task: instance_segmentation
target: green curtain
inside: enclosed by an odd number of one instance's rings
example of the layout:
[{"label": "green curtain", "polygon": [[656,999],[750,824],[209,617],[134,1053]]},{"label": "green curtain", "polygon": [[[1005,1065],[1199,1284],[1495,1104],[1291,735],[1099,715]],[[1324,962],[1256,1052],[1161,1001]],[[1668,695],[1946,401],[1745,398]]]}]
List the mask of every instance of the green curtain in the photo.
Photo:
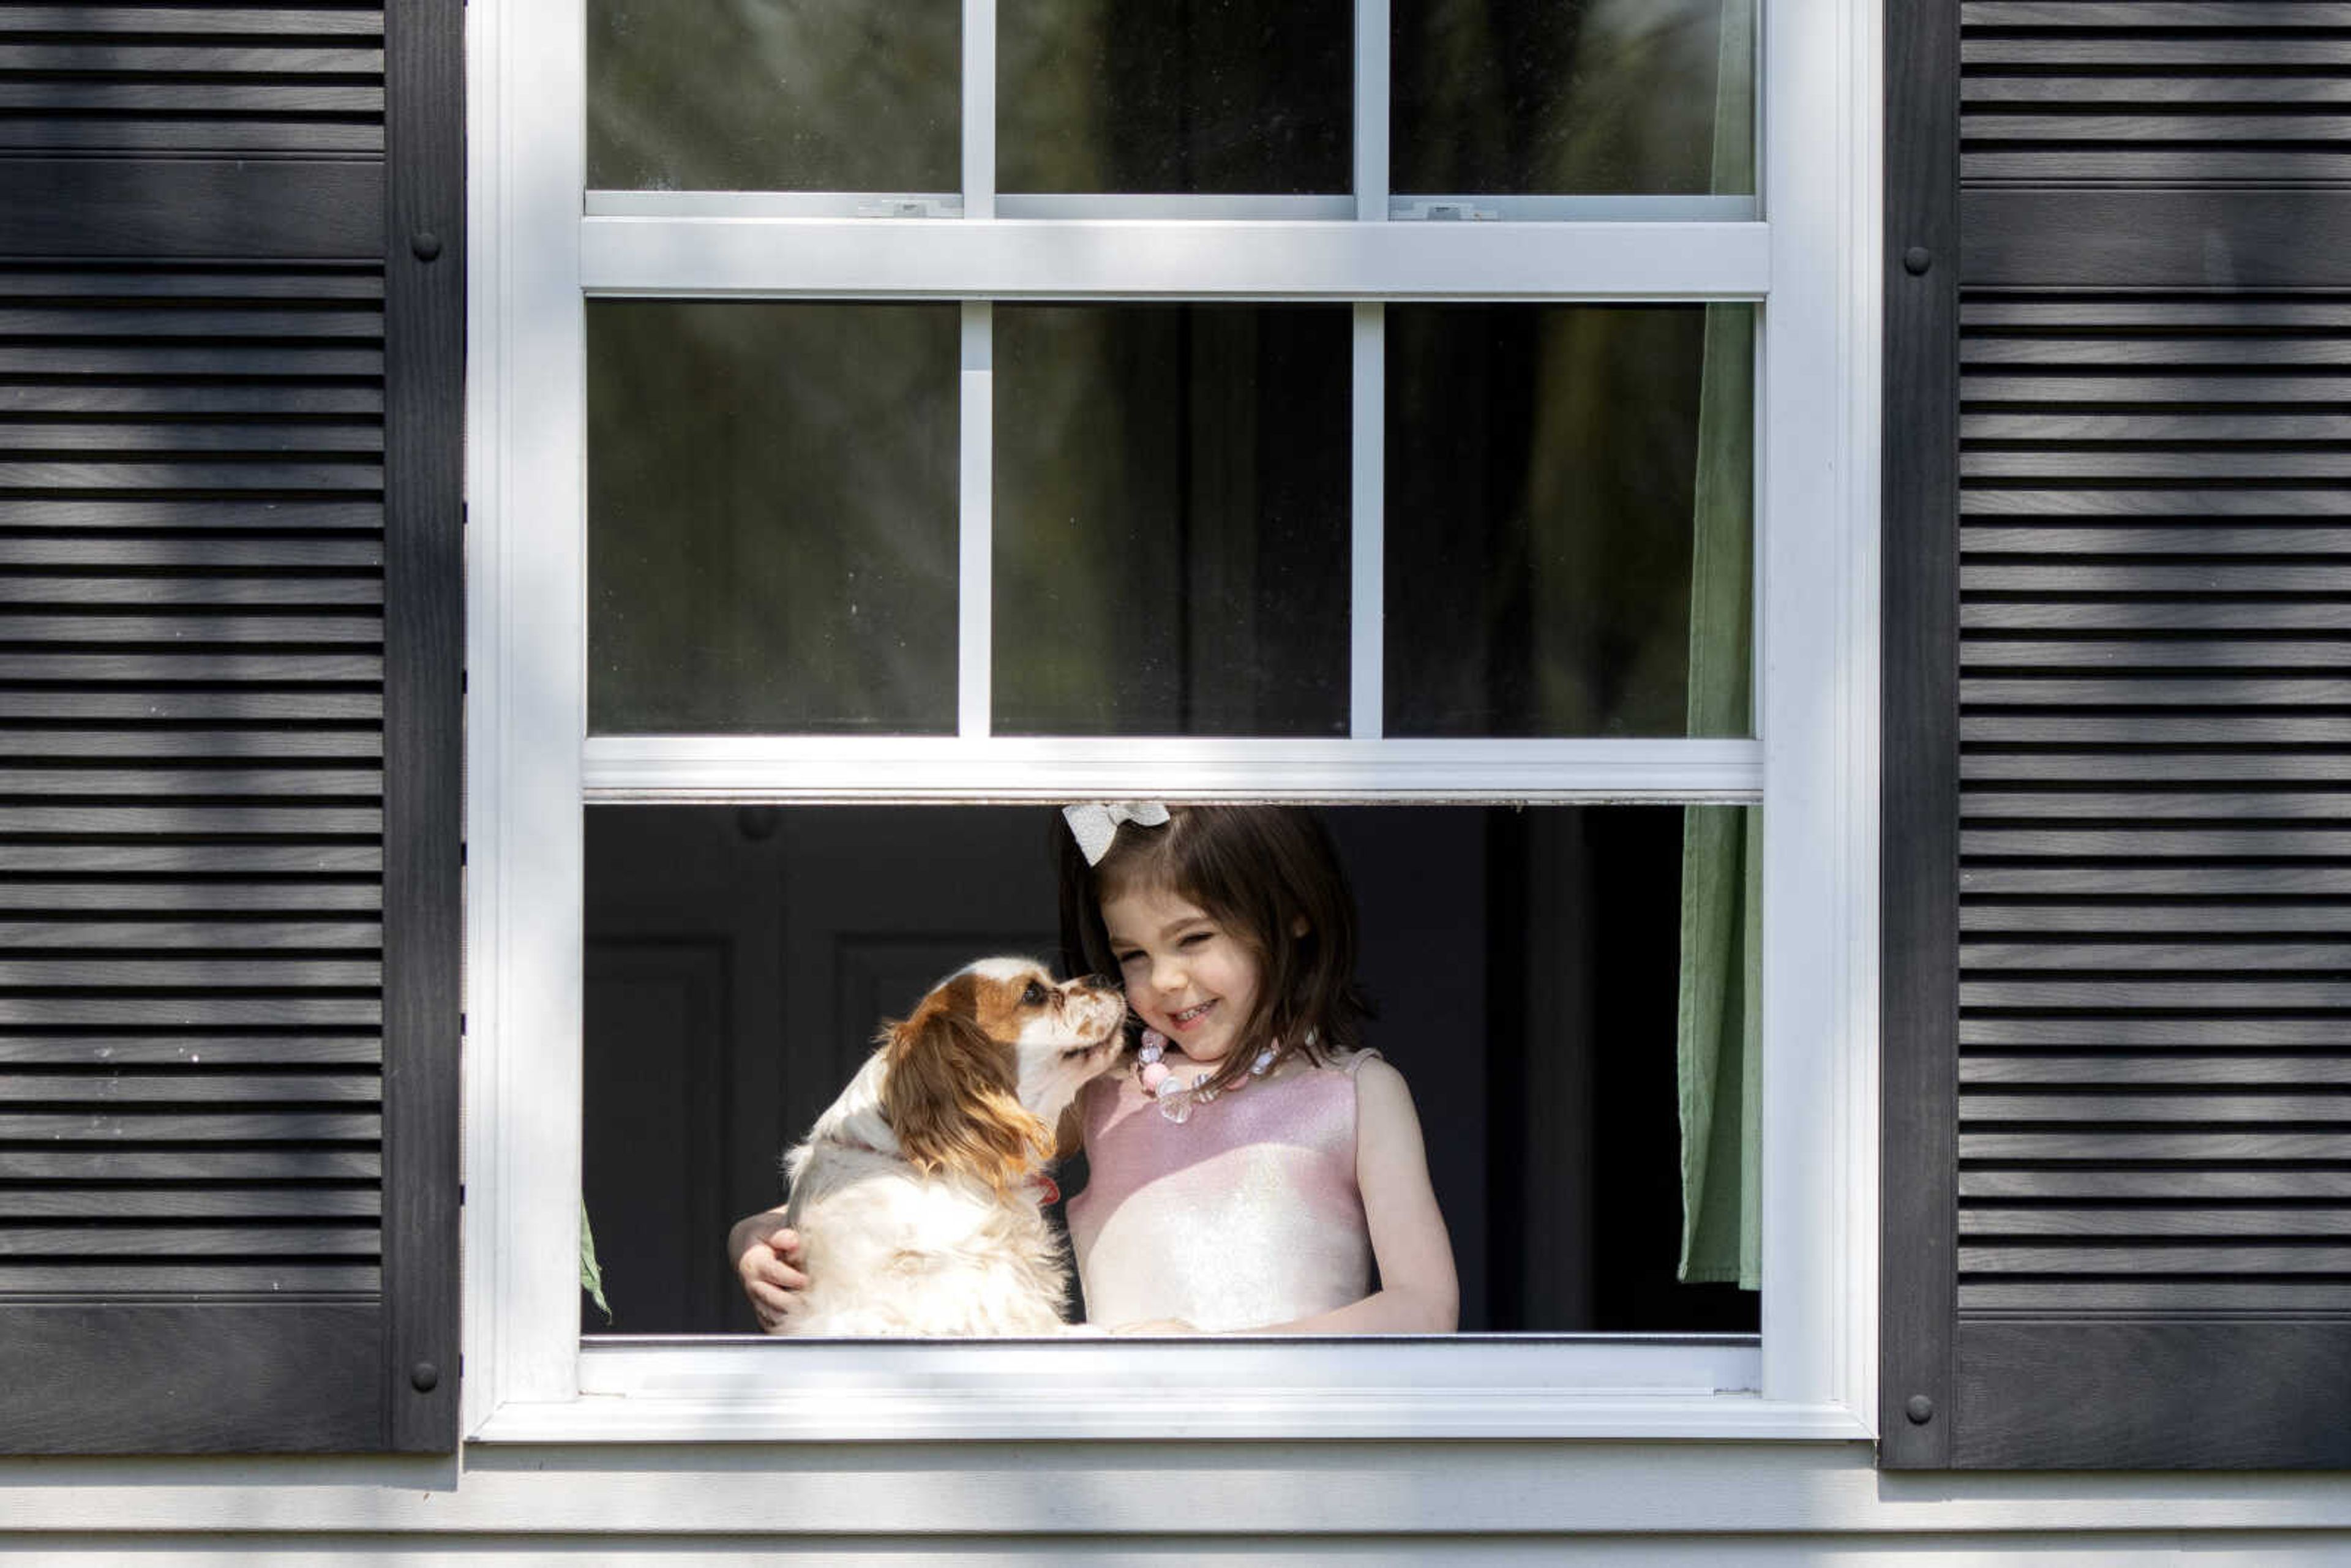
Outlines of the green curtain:
[{"label": "green curtain", "polygon": [[[1689,1281],[1733,1281],[1750,1290],[1760,1288],[1760,998],[1761,825],[1755,807],[1685,808],[1677,1051],[1683,1215],[1678,1275]],[[1694,507],[1687,733],[1692,736],[1751,735],[1753,393],[1752,307],[1707,307]],[[1753,0],[1724,0],[1719,44],[1712,185],[1717,192],[1753,192]]]}]

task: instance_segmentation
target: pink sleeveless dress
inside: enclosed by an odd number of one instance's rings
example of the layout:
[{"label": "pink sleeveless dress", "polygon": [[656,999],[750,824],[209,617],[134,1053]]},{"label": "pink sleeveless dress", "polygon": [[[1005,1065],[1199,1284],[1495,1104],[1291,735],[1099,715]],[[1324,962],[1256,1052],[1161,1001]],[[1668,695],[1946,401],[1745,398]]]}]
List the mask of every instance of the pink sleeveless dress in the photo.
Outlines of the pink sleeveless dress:
[{"label": "pink sleeveless dress", "polygon": [[1207,1332],[1233,1332],[1298,1320],[1358,1301],[1369,1292],[1374,1256],[1355,1176],[1356,1069],[1374,1053],[1364,1051],[1327,1068],[1290,1066],[1276,1077],[1227,1092],[1178,1124],[1165,1119],[1129,1071],[1117,1071],[1086,1085],[1080,1099],[1090,1173],[1086,1188],[1070,1200],[1066,1213],[1090,1322],[1105,1326],[1176,1318]]}]

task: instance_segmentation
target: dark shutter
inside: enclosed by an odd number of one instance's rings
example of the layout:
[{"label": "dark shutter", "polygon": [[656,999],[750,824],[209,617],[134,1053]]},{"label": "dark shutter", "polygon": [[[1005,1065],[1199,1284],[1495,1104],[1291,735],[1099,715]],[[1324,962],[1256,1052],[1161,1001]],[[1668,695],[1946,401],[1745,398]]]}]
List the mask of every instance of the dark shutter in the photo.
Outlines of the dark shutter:
[{"label": "dark shutter", "polygon": [[459,539],[462,283],[460,7],[445,0],[374,6],[198,4],[0,6],[0,1450],[17,1452],[448,1450],[455,1442]]},{"label": "dark shutter", "polygon": [[1889,1466],[2123,1468],[2346,1466],[2351,1456],[2351,7],[2306,4],[1979,0],[1896,7],[1890,15],[1886,357],[1886,1207],[1881,1456]]}]

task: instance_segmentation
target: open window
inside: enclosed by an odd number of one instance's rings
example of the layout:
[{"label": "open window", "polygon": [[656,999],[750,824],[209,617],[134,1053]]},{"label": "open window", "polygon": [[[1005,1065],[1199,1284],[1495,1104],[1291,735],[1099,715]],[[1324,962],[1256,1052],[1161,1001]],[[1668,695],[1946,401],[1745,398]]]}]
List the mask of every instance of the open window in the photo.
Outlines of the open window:
[{"label": "open window", "polygon": [[[1436,1375],[1455,1404],[1345,1417],[1353,1431],[1857,1430],[1835,1392],[1851,1143],[1851,948],[1866,891],[1865,774],[1843,727],[1866,710],[1849,506],[1834,489],[1835,290],[1775,289],[1836,204],[1816,177],[1758,155],[1756,17],[1743,0],[1670,6],[1392,4],[1153,13],[1084,4],[670,8],[539,0],[585,47],[559,59],[522,119],[542,128],[508,234],[571,285],[511,303],[559,382],[519,396],[513,360],[489,369],[502,504],[475,542],[493,682],[475,665],[475,1155],[498,1171],[476,1298],[504,1335],[476,1430],[989,1430],[904,1401],[952,1354],[977,1400],[1009,1355],[1061,1355],[1054,1376],[1175,1378],[1239,1346],[846,1347],[676,1341],[744,1328],[716,1245],[729,1218],[775,1197],[774,1156],[838,1091],[877,1020],[967,956],[1054,945],[1048,806],[1087,799],[1311,802],[1329,812],[1360,894],[1381,1035],[1420,1103],[1466,1288],[1461,1343],[1288,1349],[1275,1382],[1393,1389]],[[616,1313],[582,1322],[567,1272],[583,1167]],[[1713,1259],[1683,1267],[1691,1166],[1716,1178]],[[1689,1134],[1691,1098],[1740,1107]]]}]

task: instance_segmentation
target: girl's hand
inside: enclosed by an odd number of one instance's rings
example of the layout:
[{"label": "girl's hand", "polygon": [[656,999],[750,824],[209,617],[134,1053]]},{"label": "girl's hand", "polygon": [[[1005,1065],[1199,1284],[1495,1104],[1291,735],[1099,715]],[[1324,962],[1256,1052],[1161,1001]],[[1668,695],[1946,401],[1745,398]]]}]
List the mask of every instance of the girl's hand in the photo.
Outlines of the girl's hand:
[{"label": "girl's hand", "polygon": [[782,1224],[784,1210],[781,1207],[740,1219],[729,1231],[728,1251],[735,1271],[763,1332],[776,1334],[799,1305],[799,1293],[808,1288],[808,1278],[799,1269],[801,1244],[798,1233]]}]

